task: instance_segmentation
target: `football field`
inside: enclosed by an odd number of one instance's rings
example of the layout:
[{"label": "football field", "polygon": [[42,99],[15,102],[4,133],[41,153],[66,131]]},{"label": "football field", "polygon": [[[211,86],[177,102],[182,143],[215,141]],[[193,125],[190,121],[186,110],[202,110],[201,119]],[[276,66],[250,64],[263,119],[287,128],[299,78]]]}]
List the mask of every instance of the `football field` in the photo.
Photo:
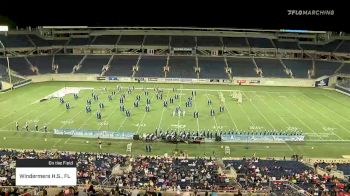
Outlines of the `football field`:
[{"label": "football field", "polygon": [[[76,129],[102,131],[129,132],[140,134],[155,132],[157,128],[161,130],[192,131],[209,131],[213,132],[237,130],[243,132],[279,131],[284,132],[303,132],[306,142],[300,143],[270,144],[272,145],[247,143],[241,144],[215,142],[203,145],[190,145],[182,144],[178,146],[192,155],[201,155],[203,151],[210,152],[215,151],[219,156],[223,153],[220,149],[222,145],[230,145],[237,156],[248,155],[252,153],[256,153],[262,156],[283,156],[283,154],[301,153],[308,156],[321,156],[338,157],[342,155],[349,155],[347,147],[350,143],[350,97],[343,95],[332,90],[311,88],[242,86],[220,85],[119,83],[83,82],[47,82],[32,84],[0,95],[0,148],[23,148],[96,151],[95,140],[53,135],[53,129]],[[64,104],[60,104],[58,97],[40,102],[40,100],[51,94],[66,88],[64,87],[83,88],[78,92],[79,99],[74,99],[73,94],[68,94],[63,97],[65,101],[70,103],[71,109],[67,110]],[[111,140],[111,145],[103,149],[109,152],[125,152],[125,145],[131,141],[117,140]],[[154,153],[169,153],[174,147],[170,144],[160,143],[155,145]],[[131,117],[126,117],[125,113],[120,111],[119,97],[125,93],[125,108],[130,111]],[[164,99],[174,98],[176,93],[180,96],[172,104],[168,102],[168,107],[162,107]],[[148,97],[151,102],[150,112],[145,112],[146,98],[144,91],[149,91]],[[232,98],[234,91],[242,94],[243,100],[241,104]],[[142,142],[135,142],[135,152],[144,153]],[[195,90],[192,107],[185,107],[185,103]],[[92,99],[91,113],[86,113],[85,108],[87,99]],[[177,106],[186,114],[180,116],[172,114]],[[157,98],[155,88],[163,90],[163,100]],[[141,98],[139,107],[134,107],[134,102],[138,94]],[[96,102],[91,96],[92,91],[100,97]],[[96,111],[101,111],[101,120],[96,118]],[[25,122],[29,122],[29,132],[25,131]],[[34,131],[35,123],[41,128],[39,132]],[[199,118],[192,118],[195,111],[199,112]],[[220,105],[225,107],[224,112],[219,112]],[[48,128],[47,134],[42,129],[45,124]],[[210,116],[211,109],[215,110],[215,116]],[[98,103],[103,103],[105,107],[101,110]],[[129,94],[127,88],[136,88]],[[16,131],[16,121],[19,125],[20,131]],[[213,101],[211,105],[207,104],[209,99]],[[116,95],[111,95],[112,91],[116,91]],[[115,88],[120,85],[120,92]],[[110,94],[113,100],[107,99]]]}]

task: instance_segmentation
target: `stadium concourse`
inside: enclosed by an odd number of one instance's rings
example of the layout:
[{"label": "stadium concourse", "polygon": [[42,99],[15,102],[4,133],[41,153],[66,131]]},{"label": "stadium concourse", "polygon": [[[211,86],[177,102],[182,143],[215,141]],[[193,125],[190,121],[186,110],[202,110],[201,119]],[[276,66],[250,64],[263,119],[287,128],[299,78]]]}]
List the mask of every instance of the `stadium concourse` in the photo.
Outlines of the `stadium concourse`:
[{"label": "stadium concourse", "polygon": [[[0,195],[170,195],[277,195],[350,195],[349,173],[350,169],[350,129],[350,60],[350,36],[345,33],[306,31],[296,33],[283,30],[271,30],[210,28],[104,27],[38,27],[0,33],[0,141]],[[52,159],[75,160],[77,164],[77,186],[52,187],[48,186],[16,186],[16,159]]]}]

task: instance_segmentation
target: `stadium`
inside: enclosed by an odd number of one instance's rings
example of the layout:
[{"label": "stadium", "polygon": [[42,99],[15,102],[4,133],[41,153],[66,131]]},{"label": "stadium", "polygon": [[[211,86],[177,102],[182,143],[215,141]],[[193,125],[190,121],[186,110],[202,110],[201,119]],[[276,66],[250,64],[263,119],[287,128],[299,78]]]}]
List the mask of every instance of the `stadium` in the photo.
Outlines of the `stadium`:
[{"label": "stadium", "polygon": [[[77,26],[42,26],[34,28],[11,30],[4,28],[0,35],[0,192],[21,195],[214,195],[349,195],[350,155],[350,40],[348,34],[325,31],[268,30],[221,28],[163,27],[99,27]],[[19,179],[19,159],[51,159],[72,160],[76,162],[76,182],[71,187],[67,181],[55,186],[48,181],[40,181],[46,176],[31,175],[32,182],[24,185]]]}]

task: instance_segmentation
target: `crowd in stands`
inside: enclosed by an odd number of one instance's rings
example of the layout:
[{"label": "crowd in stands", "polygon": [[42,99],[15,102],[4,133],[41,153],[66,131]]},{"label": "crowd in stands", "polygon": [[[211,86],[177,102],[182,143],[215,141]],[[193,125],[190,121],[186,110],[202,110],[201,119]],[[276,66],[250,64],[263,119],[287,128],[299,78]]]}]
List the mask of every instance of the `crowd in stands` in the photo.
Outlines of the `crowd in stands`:
[{"label": "crowd in stands", "polygon": [[315,172],[314,168],[308,166],[300,162],[293,160],[261,160],[257,158],[246,159],[241,160],[228,160],[224,161],[225,165],[236,169],[237,175],[237,180],[245,190],[262,190],[270,187],[272,192],[276,192],[278,194],[290,192],[291,190],[295,191],[294,195],[302,194],[306,192],[315,195],[333,195],[341,193],[349,193],[350,185],[348,179],[342,180],[328,174],[320,175]]},{"label": "crowd in stands", "polygon": [[[167,192],[182,193],[190,190],[192,193],[198,190],[210,192],[215,190],[222,191],[231,191],[236,193],[240,190],[244,190],[250,192],[270,192],[278,195],[290,193],[301,194],[306,192],[315,195],[323,195],[339,193],[349,193],[350,185],[348,179],[339,179],[328,174],[321,175],[317,174],[315,168],[306,165],[299,161],[297,157],[293,156],[294,160],[261,160],[257,158],[244,158],[240,160],[224,160],[221,167],[220,161],[209,158],[195,158],[164,156],[127,156],[115,154],[100,153],[68,152],[37,151],[31,150],[21,151],[11,150],[0,150],[0,187],[11,186],[15,186],[15,161],[18,159],[74,159],[77,163],[77,182],[80,186],[80,190],[76,187],[70,187],[62,191],[56,195],[155,195],[163,191]],[[0,188],[0,195],[7,195],[12,192],[14,196],[28,191],[23,188]],[[350,167],[350,163],[335,163],[330,167],[345,168],[344,173],[348,172]],[[226,175],[223,170],[233,169],[237,175],[235,179]],[[314,166],[326,168],[330,165],[324,163],[318,163]],[[100,185],[116,188],[103,189],[98,187]],[[45,189],[40,191],[44,193]]]},{"label": "crowd in stands", "polygon": [[350,80],[344,80],[340,82],[337,84],[342,87],[350,90]]}]

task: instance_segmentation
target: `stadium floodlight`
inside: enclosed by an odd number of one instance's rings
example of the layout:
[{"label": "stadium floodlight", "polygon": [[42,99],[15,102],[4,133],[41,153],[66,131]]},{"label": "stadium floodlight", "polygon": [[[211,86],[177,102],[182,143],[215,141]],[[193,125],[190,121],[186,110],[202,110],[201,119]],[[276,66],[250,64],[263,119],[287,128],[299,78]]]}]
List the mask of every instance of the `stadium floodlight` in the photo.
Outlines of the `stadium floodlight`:
[{"label": "stadium floodlight", "polygon": [[0,25],[0,32],[8,32],[8,26]]}]

